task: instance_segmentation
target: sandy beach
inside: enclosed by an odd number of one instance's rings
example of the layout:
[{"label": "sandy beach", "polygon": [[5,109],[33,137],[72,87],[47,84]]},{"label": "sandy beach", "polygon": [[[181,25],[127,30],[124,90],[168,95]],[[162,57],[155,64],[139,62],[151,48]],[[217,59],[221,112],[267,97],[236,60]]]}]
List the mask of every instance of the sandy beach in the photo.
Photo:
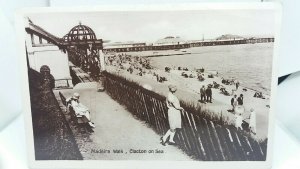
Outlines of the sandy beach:
[{"label": "sandy beach", "polygon": [[[234,114],[228,110],[232,109],[231,102],[232,94],[238,95],[243,94],[245,111],[243,117],[246,122],[249,122],[250,110],[252,108],[257,112],[257,134],[254,136],[258,139],[262,139],[267,138],[268,130],[268,124],[270,97],[267,92],[262,92],[265,99],[253,97],[257,90],[244,86],[240,79],[232,79],[237,80],[242,84],[233,94],[232,90],[236,88],[234,84],[230,85],[222,84],[223,75],[218,74],[212,78],[208,78],[208,75],[217,72],[214,70],[206,70],[202,73],[205,79],[204,81],[198,81],[196,69],[190,69],[187,71],[179,70],[174,65],[169,72],[158,68],[153,67],[150,69],[142,69],[140,63],[134,65],[138,69],[134,69],[132,73],[127,70],[132,64],[129,62],[123,62],[121,67],[114,65],[107,66],[107,71],[119,75],[136,82],[143,86],[145,85],[150,87],[154,91],[166,96],[168,92],[168,84],[176,84],[178,89],[177,95],[180,100],[190,103],[201,105],[201,107],[213,113],[223,117],[228,123],[234,123]],[[204,85],[213,84],[213,81],[221,85],[229,92],[229,96],[224,95],[220,90],[220,88],[212,88],[212,103],[203,103],[199,102],[200,96],[200,88]],[[165,77],[167,81],[162,82],[158,82],[155,75],[159,75],[161,77]],[[192,74],[193,78],[181,76],[183,72],[188,75]],[[181,56],[185,58],[185,55]],[[151,58],[147,58],[151,61]]]}]

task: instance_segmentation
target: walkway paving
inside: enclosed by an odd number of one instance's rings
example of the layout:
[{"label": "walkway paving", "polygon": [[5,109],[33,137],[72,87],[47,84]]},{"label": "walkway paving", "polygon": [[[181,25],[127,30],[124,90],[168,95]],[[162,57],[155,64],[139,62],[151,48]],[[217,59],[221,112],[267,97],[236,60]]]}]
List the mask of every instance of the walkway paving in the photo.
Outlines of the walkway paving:
[{"label": "walkway paving", "polygon": [[[96,84],[94,83],[86,83],[77,85],[74,89],[64,90],[60,90],[66,98],[70,97],[75,92],[80,93],[81,97],[80,96],[81,103],[89,107],[91,111],[92,119],[96,126],[93,133],[88,134],[85,132],[81,132],[77,130],[71,125],[74,135],[84,159],[87,160],[190,160],[192,159],[177,148],[173,146],[162,146],[159,142],[160,136],[158,135],[144,123],[136,119],[123,107],[112,99],[104,92],[96,92]],[[155,153],[148,153],[153,150]],[[121,153],[116,153],[118,149]],[[55,91],[56,95],[59,91]]]}]

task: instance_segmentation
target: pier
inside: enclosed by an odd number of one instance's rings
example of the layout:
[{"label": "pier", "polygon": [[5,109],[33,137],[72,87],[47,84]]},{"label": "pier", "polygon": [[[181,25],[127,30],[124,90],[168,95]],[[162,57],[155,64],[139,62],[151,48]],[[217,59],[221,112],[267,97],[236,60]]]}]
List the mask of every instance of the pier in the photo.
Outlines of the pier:
[{"label": "pier", "polygon": [[244,38],[242,39],[238,39],[218,40],[207,40],[188,42],[183,42],[176,44],[154,44],[148,45],[150,44],[143,43],[137,46],[133,43],[132,44],[128,44],[125,46],[119,45],[121,46],[110,46],[104,47],[103,51],[108,52],[128,52],[149,51],[170,50],[188,49],[187,48],[195,47],[210,46],[231,45],[247,44],[264,43],[272,43],[274,42],[274,38]]}]

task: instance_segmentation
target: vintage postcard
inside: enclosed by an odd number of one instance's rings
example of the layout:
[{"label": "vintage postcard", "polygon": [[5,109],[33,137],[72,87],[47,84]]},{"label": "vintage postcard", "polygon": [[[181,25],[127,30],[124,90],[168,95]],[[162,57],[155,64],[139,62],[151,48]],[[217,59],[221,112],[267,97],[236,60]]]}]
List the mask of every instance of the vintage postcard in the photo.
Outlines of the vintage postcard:
[{"label": "vintage postcard", "polygon": [[51,167],[68,168],[151,168],[155,167],[160,168],[170,167],[175,168],[189,167],[194,168],[269,168],[271,164],[274,105],[276,94],[276,59],[279,37],[280,6],[272,3],[230,4],[216,4],[130,6],[82,8],[71,9],[65,8],[46,8],[26,10],[19,13],[17,27],[19,32],[21,51],[21,63],[24,86],[24,100],[29,159],[31,168],[47,168]]}]

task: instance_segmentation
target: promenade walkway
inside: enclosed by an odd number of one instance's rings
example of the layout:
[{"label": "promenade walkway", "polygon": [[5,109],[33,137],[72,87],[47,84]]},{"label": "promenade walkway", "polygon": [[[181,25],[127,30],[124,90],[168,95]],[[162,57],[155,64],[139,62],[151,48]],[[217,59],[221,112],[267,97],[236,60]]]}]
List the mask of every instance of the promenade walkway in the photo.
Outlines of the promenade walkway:
[{"label": "promenade walkway", "polygon": [[[174,146],[162,146],[159,142],[160,136],[158,135],[144,123],[136,119],[123,107],[112,99],[104,92],[96,92],[96,85],[95,81],[90,83],[82,83],[78,84],[72,89],[59,90],[66,98],[71,97],[74,92],[78,92],[81,96],[80,99],[81,103],[89,107],[91,111],[92,121],[95,123],[96,127],[92,133],[83,132],[75,128],[76,126],[69,122],[77,143],[78,143],[79,149],[82,155],[85,160],[192,160],[180,150]],[[54,91],[58,99],[58,91]],[[155,153],[149,153],[152,149]],[[68,114],[66,113],[67,121],[68,119]]]}]

